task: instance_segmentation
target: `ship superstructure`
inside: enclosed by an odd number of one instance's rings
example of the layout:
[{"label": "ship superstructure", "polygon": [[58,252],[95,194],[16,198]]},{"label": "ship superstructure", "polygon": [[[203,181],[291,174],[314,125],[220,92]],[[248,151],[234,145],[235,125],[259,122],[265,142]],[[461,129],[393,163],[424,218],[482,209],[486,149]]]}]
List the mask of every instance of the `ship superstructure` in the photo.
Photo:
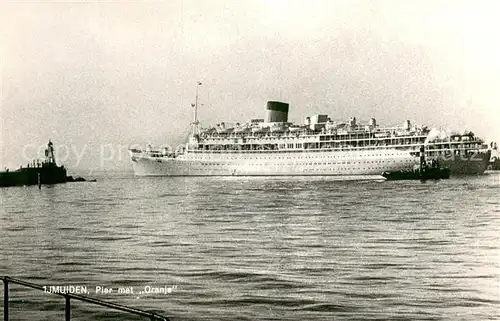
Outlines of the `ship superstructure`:
[{"label": "ship superstructure", "polygon": [[500,151],[496,142],[491,142],[490,145],[492,151],[491,156],[491,157],[488,168],[490,170],[500,170]]},{"label": "ship superstructure", "polygon": [[[135,149],[130,150],[135,175],[182,176],[236,176],[281,175],[285,176],[300,175],[366,175],[378,177],[385,171],[393,171],[410,169],[419,162],[419,149],[424,144],[427,159],[438,159],[441,165],[450,169],[452,174],[482,174],[486,169],[490,156],[488,146],[471,132],[460,134],[448,134],[423,126],[414,126],[407,120],[402,126],[388,127],[379,126],[373,117],[368,124],[358,124],[355,117],[350,118],[348,122],[333,121],[326,115],[314,115],[306,118],[303,124],[295,124],[288,121],[289,104],[277,101],[268,101],[266,119],[254,119],[245,123],[237,123],[233,126],[223,123],[201,130],[196,116],[193,123],[193,130],[186,144],[174,150],[170,148],[141,150]],[[195,108],[195,116],[198,105],[196,101]]]}]

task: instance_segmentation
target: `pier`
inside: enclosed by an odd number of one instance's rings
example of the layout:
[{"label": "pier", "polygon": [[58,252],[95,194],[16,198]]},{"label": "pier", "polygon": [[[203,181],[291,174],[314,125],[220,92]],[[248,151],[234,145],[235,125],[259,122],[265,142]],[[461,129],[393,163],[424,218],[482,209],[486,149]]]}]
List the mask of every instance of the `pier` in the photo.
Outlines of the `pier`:
[{"label": "pier", "polygon": [[[51,292],[52,294],[62,296],[65,298],[65,321],[71,321],[71,299],[85,302],[129,313],[147,318],[152,321],[171,321],[167,317],[154,313],[130,307],[109,302],[76,294],[66,293]],[[2,277],[4,285],[4,321],[9,321],[9,284],[11,283],[39,290],[46,292],[43,286],[37,284],[6,276]]]}]

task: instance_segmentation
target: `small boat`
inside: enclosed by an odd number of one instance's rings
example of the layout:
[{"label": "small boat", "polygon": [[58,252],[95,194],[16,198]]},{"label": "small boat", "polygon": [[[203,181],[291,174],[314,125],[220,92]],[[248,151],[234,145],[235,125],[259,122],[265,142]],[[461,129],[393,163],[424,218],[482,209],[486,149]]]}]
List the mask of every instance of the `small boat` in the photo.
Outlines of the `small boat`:
[{"label": "small boat", "polygon": [[411,171],[403,171],[385,172],[381,175],[388,180],[414,180],[445,179],[449,179],[450,175],[450,170],[447,168],[430,168],[426,168],[426,169],[422,171],[419,169]]},{"label": "small boat", "polygon": [[440,167],[438,160],[433,160],[428,164],[425,159],[425,155],[424,146],[422,146],[420,150],[420,167],[412,170],[388,171],[382,173],[382,176],[388,180],[410,180],[449,179],[450,175],[450,169],[446,168]]}]

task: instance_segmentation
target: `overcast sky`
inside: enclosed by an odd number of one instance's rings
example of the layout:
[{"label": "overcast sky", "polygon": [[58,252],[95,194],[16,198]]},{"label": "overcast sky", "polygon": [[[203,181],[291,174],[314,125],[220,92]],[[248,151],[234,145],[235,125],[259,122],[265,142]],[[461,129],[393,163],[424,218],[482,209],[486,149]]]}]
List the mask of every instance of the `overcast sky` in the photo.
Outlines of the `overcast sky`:
[{"label": "overcast sky", "polygon": [[[40,146],[52,139],[56,147],[67,150],[63,163],[72,168],[130,169],[131,165],[124,156],[118,157],[118,146],[152,143],[157,145],[182,140],[191,119],[197,80],[201,81],[199,118],[204,125],[264,117],[267,100],[282,100],[290,103],[290,119],[301,122],[305,116],[317,113],[329,114],[333,119],[347,119],[350,115],[364,121],[374,116],[379,124],[401,124],[408,118],[414,123],[459,130],[469,129],[487,139],[500,140],[500,36],[500,1],[284,1],[187,1],[173,0],[164,2],[116,2],[112,3],[54,2],[0,3],[1,51],[1,166],[17,167],[26,162],[21,155],[40,157],[32,146]],[[101,147],[110,156],[112,145],[116,156],[113,161],[101,161]],[[83,153],[79,164],[76,153]]]}]

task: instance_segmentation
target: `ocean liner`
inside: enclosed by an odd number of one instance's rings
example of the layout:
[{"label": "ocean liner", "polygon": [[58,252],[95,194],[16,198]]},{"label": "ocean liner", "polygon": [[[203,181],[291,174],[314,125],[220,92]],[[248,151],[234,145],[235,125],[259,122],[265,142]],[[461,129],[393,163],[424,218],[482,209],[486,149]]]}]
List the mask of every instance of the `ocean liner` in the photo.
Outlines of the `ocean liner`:
[{"label": "ocean liner", "polygon": [[444,167],[449,168],[451,174],[482,174],[487,168],[491,153],[486,143],[471,132],[448,134],[423,126],[412,126],[408,119],[402,126],[392,127],[380,127],[373,118],[365,125],[357,123],[356,118],[352,117],[346,122],[333,121],[326,115],[317,115],[306,117],[304,123],[299,125],[288,121],[289,103],[270,100],[267,104],[267,119],[253,119],[248,122],[231,126],[221,123],[208,128],[200,128],[197,116],[198,98],[197,93],[191,133],[186,144],[175,149],[169,148],[154,149],[149,146],[144,150],[134,148],[129,150],[135,174],[139,176],[324,176],[328,175],[345,176],[359,175],[381,178],[382,172],[408,170],[419,164],[420,146],[425,145],[425,157],[429,160],[436,159]]}]

